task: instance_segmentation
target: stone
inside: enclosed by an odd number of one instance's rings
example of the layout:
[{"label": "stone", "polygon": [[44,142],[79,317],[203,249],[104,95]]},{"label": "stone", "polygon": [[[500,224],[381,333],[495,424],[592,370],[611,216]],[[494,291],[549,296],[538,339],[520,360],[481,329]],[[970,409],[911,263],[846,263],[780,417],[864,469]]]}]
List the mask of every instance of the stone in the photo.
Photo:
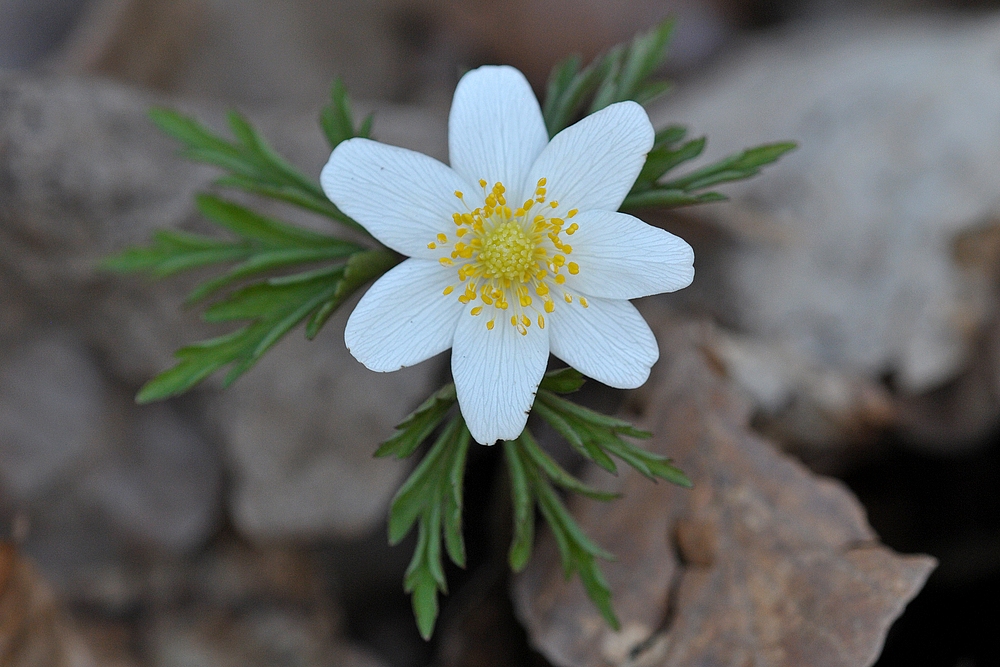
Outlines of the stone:
[{"label": "stone", "polygon": [[332,318],[327,330],[310,343],[298,334],[272,350],[253,371],[215,398],[212,418],[224,442],[234,473],[230,509],[238,530],[255,539],[264,540],[322,535],[344,538],[359,538],[385,518],[389,502],[409,464],[392,459],[375,459],[372,455],[378,443],[390,437],[394,427],[434,389],[434,381],[443,378],[440,359],[388,374],[372,373],[354,359],[344,345],[341,332],[354,300]]},{"label": "stone", "polygon": [[75,631],[59,606],[51,589],[28,560],[12,544],[3,542],[0,546],[0,663],[7,667],[97,667],[87,646]]},{"label": "stone", "polygon": [[[738,51],[701,80],[691,80],[651,114],[656,125],[679,123],[711,138],[705,159],[717,158],[760,143],[795,139],[801,147],[750,181],[720,187],[733,201],[693,209],[688,219],[721,230],[721,239],[696,249],[699,288],[687,297],[720,316],[722,322],[749,337],[805,360],[815,368],[865,380],[874,391],[887,377],[896,395],[916,396],[946,385],[973,363],[973,345],[994,311],[994,283],[958,259],[955,246],[967,235],[997,227],[1000,154],[990,148],[1000,141],[1000,129],[991,110],[1000,104],[1000,69],[994,57],[1000,22],[994,14],[972,20],[911,18],[890,23],[826,23],[786,30]],[[821,405],[846,424],[859,423],[866,408],[863,401]],[[783,390],[796,397],[803,396],[803,383],[792,381]],[[778,417],[787,405],[761,405],[766,413]],[[847,429],[833,430],[832,439],[850,440]]]},{"label": "stone", "polygon": [[921,588],[936,562],[928,556],[902,556],[879,544],[860,504],[841,483],[816,476],[748,428],[750,406],[704,352],[709,326],[663,314],[651,322],[660,342],[661,358],[646,386],[630,398],[630,408],[639,412],[638,426],[655,434],[647,448],[674,459],[694,483],[690,490],[661,482],[656,485],[629,468],[615,477],[589,464],[585,480],[623,495],[607,503],[573,496],[569,506],[586,534],[615,553],[616,561],[602,564],[622,627],[618,633],[608,627],[576,578],[566,580],[552,533],[544,533],[526,570],[514,582],[515,607],[534,645],[555,665],[581,667],[620,665],[695,666],[740,665],[854,667],[875,663],[891,624]]}]

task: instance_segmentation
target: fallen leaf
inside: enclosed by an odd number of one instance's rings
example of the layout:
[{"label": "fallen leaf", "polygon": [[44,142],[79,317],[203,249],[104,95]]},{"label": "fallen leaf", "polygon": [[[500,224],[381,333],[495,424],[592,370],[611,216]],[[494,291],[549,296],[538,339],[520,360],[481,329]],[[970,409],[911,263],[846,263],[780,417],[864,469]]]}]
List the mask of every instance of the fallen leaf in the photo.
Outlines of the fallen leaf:
[{"label": "fallen leaf", "polygon": [[529,568],[514,583],[515,606],[535,646],[553,663],[566,666],[651,665],[695,667],[699,665],[853,667],[871,665],[879,655],[888,627],[922,586],[936,562],[927,556],[902,556],[879,544],[856,498],[839,482],[817,476],[748,429],[749,404],[732,388],[705,349],[712,336],[710,325],[654,314],[650,319],[661,345],[661,357],[648,384],[631,401],[641,412],[640,426],[655,433],[648,448],[671,457],[695,482],[692,491],[664,483],[654,484],[630,470],[613,478],[591,467],[586,480],[622,491],[624,498],[607,504],[573,496],[570,507],[585,531],[619,558],[603,566],[623,629],[617,633],[608,628],[576,579],[565,581],[551,534],[543,534]]},{"label": "fallen leaf", "polygon": [[0,665],[7,667],[94,667],[89,651],[75,633],[67,626],[48,586],[12,544],[0,543]]}]

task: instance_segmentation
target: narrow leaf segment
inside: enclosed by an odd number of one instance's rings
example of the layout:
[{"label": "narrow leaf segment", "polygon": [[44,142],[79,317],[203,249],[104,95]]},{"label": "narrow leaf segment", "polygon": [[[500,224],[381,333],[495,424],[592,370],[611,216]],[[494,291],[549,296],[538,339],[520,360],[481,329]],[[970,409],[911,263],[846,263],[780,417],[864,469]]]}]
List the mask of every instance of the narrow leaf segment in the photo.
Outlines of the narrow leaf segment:
[{"label": "narrow leaf segment", "polygon": [[465,567],[465,549],[462,533],[462,498],[465,463],[471,437],[460,415],[456,414],[451,418],[421,462],[396,494],[391,505],[388,530],[390,544],[398,544],[411,530],[415,523],[419,525],[417,545],[404,579],[404,590],[412,595],[412,605],[419,630],[424,639],[430,639],[438,613],[437,593],[448,593],[443,567],[441,543],[443,538],[445,550],[452,562],[461,567]]}]

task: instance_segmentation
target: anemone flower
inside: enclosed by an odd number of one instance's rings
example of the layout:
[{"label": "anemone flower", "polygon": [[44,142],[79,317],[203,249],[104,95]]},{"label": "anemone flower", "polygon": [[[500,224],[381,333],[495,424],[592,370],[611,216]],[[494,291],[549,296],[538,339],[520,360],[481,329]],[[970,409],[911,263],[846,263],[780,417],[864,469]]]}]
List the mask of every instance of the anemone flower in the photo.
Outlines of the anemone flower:
[{"label": "anemone flower", "polygon": [[645,382],[659,350],[651,330],[629,300],[689,286],[693,278],[693,250],[684,240],[618,210],[643,166],[655,135],[645,110],[635,102],[615,103],[581,120],[549,140],[540,107],[525,77],[516,68],[489,65],[468,72],[458,84],[449,117],[449,166],[423,154],[357,137],[337,145],[320,178],[327,196],[382,243],[408,258],[378,279],[359,301],[346,326],[345,341],[352,354],[371,371],[387,372],[414,365],[452,347],[451,365],[460,409],[475,440],[484,444],[517,437],[523,429],[550,352],[586,375],[615,388],[636,388]]}]

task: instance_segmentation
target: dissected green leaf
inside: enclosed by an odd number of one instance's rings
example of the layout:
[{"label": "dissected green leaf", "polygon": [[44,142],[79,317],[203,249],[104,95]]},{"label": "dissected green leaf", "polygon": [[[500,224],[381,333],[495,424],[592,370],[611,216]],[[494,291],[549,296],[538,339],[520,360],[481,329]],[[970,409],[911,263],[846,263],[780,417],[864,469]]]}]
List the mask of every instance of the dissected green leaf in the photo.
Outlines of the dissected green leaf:
[{"label": "dissected green leaf", "polygon": [[625,211],[648,208],[666,209],[727,200],[724,195],[712,192],[697,194],[690,194],[681,190],[661,188],[657,188],[630,194],[624,200],[619,210]]},{"label": "dissected green leaf", "polygon": [[582,387],[585,382],[584,377],[578,370],[568,367],[546,372],[538,388],[562,394],[575,392]]},{"label": "dissected green leaf", "polygon": [[244,242],[228,242],[204,236],[175,230],[157,230],[153,236],[153,243],[147,247],[133,247],[102,261],[100,267],[106,270],[121,272],[146,272],[158,278],[167,276],[183,271],[219,263],[229,263],[246,259],[253,251],[252,245]]},{"label": "dissected green leaf", "polygon": [[332,85],[331,90],[330,102],[321,110],[320,119],[321,126],[330,146],[331,150],[344,141],[356,137],[369,138],[373,119],[371,114],[366,117],[359,126],[355,126],[349,98],[345,87],[341,79],[337,77]]},{"label": "dissected green leaf", "polygon": [[662,188],[689,191],[701,189],[723,182],[746,179],[759,173],[760,168],[777,160],[783,155],[797,147],[795,142],[781,142],[758,146],[728,157],[684,176],[661,184]]},{"label": "dissected green leaf", "polygon": [[157,108],[150,111],[150,117],[158,127],[183,145],[182,155],[191,160],[221,167],[229,173],[217,182],[221,186],[234,187],[302,206],[356,229],[363,231],[360,225],[341,212],[327,198],[318,184],[304,175],[277,154],[242,115],[231,111],[227,118],[236,141],[224,139],[200,123],[173,110]]},{"label": "dissected green leaf", "polygon": [[226,387],[253,365],[277,341],[323,303],[335,296],[345,271],[342,265],[285,278],[277,278],[243,288],[205,312],[206,320],[218,322],[240,319],[252,319],[252,323],[232,333],[182,348],[175,353],[180,363],[155,377],[142,388],[136,399],[141,404],[183,393],[218,370],[232,365],[223,382]]},{"label": "dissected green leaf", "polygon": [[530,541],[533,536],[533,521],[528,527],[524,527],[532,506],[536,504],[547,521],[556,541],[567,578],[578,572],[588,595],[610,626],[617,630],[619,625],[611,604],[611,592],[597,564],[596,559],[614,560],[613,555],[595,544],[585,535],[563,504],[551,483],[551,470],[535,453],[538,448],[526,429],[517,440],[503,443],[511,481],[515,512],[515,533],[509,556],[511,566],[516,570],[523,569],[530,554]]},{"label": "dissected green leaf", "polygon": [[449,383],[437,391],[401,422],[396,428],[396,432],[377,449],[374,456],[381,457],[393,455],[400,459],[409,457],[430,434],[434,431],[457,400],[454,383]]},{"label": "dissected green leaf", "polygon": [[571,56],[557,65],[550,75],[542,114],[550,137],[576,121],[585,108],[590,114],[618,101],[633,100],[645,104],[669,89],[668,82],[649,80],[665,59],[673,29],[674,19],[668,19],[651,30],[635,37],[630,43],[618,45],[596,58],[582,70],[579,56]]},{"label": "dissected green leaf", "polygon": [[513,571],[520,572],[526,567],[532,551],[534,536],[534,499],[524,465],[517,450],[517,444],[512,441],[504,441],[503,446],[511,487],[511,496],[513,508],[513,537],[508,556],[509,564]]},{"label": "dissected green leaf", "polygon": [[644,439],[650,437],[651,433],[636,428],[626,421],[599,413],[562,398],[547,390],[540,389],[536,395],[533,410],[563,436],[578,453],[613,473],[617,470],[611,456],[615,456],[654,481],[658,478],[683,486],[690,487],[690,480],[665,457],[642,449],[623,439],[622,436]]},{"label": "dissected green leaf", "polygon": [[597,500],[607,501],[617,498],[620,494],[604,492],[589,486],[578,480],[561,467],[554,459],[541,449],[531,434],[526,428],[519,437],[519,443],[522,451],[536,468],[546,475],[554,483],[566,489]]},{"label": "dissected green leaf", "polygon": [[419,524],[417,545],[404,579],[404,590],[412,595],[412,604],[418,627],[425,640],[430,637],[438,612],[437,594],[448,592],[442,563],[441,542],[443,537],[449,558],[460,567],[465,566],[465,548],[462,533],[462,498],[465,463],[471,437],[460,415],[454,415],[421,462],[398,491],[391,505],[388,530],[390,544],[396,544],[408,534],[415,523]]}]

